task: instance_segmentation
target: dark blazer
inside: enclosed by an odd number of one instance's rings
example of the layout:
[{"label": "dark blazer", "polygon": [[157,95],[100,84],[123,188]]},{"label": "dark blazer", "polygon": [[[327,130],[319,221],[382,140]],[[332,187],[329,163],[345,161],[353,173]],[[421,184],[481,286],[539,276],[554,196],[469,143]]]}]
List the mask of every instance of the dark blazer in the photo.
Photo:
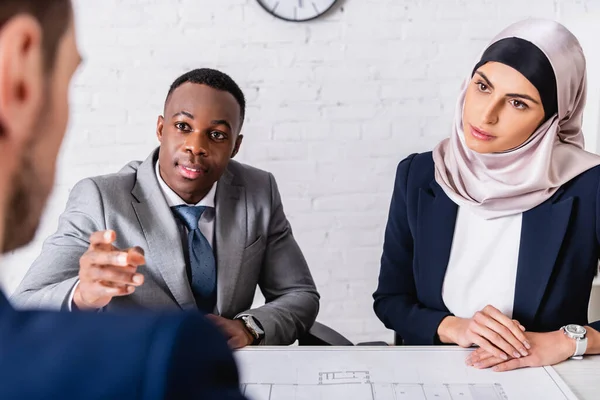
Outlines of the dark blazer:
[{"label": "dark blazer", "polygon": [[198,313],[154,314],[141,311],[127,315],[104,313],[62,313],[47,311],[15,311],[0,292],[0,399],[61,399],[65,400],[78,399],[220,399],[241,400],[237,371],[232,354],[221,334]]},{"label": "dark blazer", "polygon": [[[386,229],[378,288],[374,294],[374,310],[385,326],[397,332],[407,344],[438,344],[437,329],[441,321],[451,314],[442,300],[442,287],[450,254],[458,206],[451,201],[434,179],[434,165],[431,152],[411,155],[399,164]],[[587,315],[592,282],[597,271],[600,239],[600,167],[595,167],[581,174],[564,185],[548,200],[523,214],[514,303],[513,317],[530,331],[541,332],[557,330],[569,323],[588,325]],[[600,330],[600,321],[590,325]]]}]

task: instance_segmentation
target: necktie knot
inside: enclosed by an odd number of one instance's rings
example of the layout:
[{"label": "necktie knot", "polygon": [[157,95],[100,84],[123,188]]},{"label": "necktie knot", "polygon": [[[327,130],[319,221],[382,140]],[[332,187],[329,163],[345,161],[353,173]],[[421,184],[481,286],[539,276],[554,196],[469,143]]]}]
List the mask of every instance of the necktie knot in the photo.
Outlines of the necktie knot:
[{"label": "necktie knot", "polygon": [[180,205],[178,206],[172,207],[173,212],[186,226],[189,231],[193,231],[198,229],[198,222],[200,218],[204,212],[208,207],[204,206],[194,206]]}]

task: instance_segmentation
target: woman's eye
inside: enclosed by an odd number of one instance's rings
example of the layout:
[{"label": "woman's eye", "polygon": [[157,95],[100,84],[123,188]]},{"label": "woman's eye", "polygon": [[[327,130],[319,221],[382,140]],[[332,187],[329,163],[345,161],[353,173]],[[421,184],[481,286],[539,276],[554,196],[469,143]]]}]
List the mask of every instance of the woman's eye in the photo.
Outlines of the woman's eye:
[{"label": "woman's eye", "polygon": [[525,103],[518,100],[511,100],[513,106],[518,109],[525,109],[528,107]]}]

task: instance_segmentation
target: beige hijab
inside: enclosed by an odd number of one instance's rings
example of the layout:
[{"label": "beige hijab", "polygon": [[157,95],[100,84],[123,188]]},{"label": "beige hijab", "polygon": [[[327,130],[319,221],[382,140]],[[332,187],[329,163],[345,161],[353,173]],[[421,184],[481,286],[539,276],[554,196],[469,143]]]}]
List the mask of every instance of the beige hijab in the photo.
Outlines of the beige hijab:
[{"label": "beige hijab", "polygon": [[536,46],[546,55],[554,70],[557,83],[558,112],[538,128],[526,143],[515,149],[503,153],[481,154],[470,150],[465,144],[462,119],[465,93],[472,76],[469,76],[463,84],[457,105],[453,129],[449,138],[442,141],[433,151],[436,181],[452,201],[461,206],[468,206],[486,220],[525,212],[544,202],[554,194],[558,188],[580,174],[600,163],[600,156],[585,151],[583,134],[581,128],[586,95],[586,64],[582,49],[576,37],[562,25],[551,20],[529,19],[514,24],[502,31],[489,45],[507,37],[517,37],[528,41]]}]

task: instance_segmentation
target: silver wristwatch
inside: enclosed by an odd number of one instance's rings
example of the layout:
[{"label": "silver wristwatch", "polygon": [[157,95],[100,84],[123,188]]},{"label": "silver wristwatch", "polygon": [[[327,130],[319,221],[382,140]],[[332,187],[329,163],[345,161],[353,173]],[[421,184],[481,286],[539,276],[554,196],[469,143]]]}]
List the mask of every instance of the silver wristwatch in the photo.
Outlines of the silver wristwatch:
[{"label": "silver wristwatch", "polygon": [[574,340],[576,344],[576,349],[574,355],[570,358],[580,360],[585,353],[587,349],[587,333],[586,329],[582,326],[574,324],[569,324],[561,328],[566,336]]},{"label": "silver wristwatch", "polygon": [[264,330],[261,324],[253,316],[249,315],[240,315],[238,318],[244,322],[246,328],[254,338],[253,344],[259,344],[264,339],[265,335]]}]

